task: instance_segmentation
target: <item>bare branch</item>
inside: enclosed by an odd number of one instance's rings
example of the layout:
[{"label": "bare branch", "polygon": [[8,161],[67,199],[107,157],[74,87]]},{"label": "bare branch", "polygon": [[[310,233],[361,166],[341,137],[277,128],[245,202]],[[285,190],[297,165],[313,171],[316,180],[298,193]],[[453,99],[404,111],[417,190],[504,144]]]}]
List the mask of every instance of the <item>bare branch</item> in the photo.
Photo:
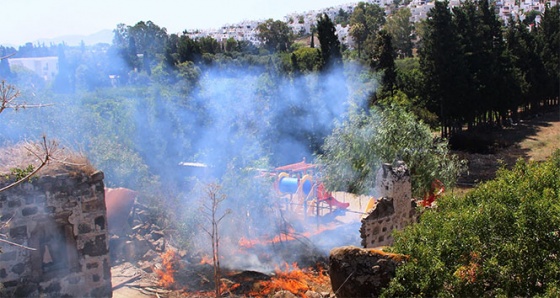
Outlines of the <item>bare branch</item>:
[{"label": "bare branch", "polygon": [[[44,107],[51,106],[54,104],[35,104],[19,103],[15,103],[15,100],[20,96],[20,92],[13,85],[7,84],[3,79],[0,84],[0,113],[6,109],[12,109],[16,110],[30,108],[39,108]],[[10,56],[2,57],[1,56],[0,60],[5,58]]]},{"label": "bare branch", "polygon": [[8,108],[13,108],[17,109],[19,105],[13,104],[13,102],[20,94],[19,90],[17,90],[14,86],[7,84],[3,79],[0,84],[0,113],[4,110]]},{"label": "bare branch", "polygon": [[44,157],[39,156],[37,153],[33,151],[28,148],[27,149],[41,161],[41,164],[35,169],[24,177],[7,186],[0,188],[0,192],[2,192],[12,188],[26,181],[27,181],[38,172],[46,165],[48,164],[51,155],[49,146],[47,144],[46,138],[47,137],[43,136],[42,151],[43,149]]},{"label": "bare branch", "polygon": [[11,57],[15,55],[16,53],[15,51],[14,53],[6,55],[7,56],[0,57],[0,60],[3,60]]},{"label": "bare branch", "polygon": [[[19,244],[13,242],[8,240],[2,239],[0,237],[0,242],[6,243],[10,245],[16,246],[22,248],[35,251],[37,249],[33,248]],[[1,228],[2,228],[6,227],[13,218],[13,216],[3,223]],[[7,238],[7,236],[3,234],[0,234],[0,236]]]},{"label": "bare branch", "polygon": [[0,242],[7,243],[7,244],[22,248],[34,251],[37,250],[37,249],[26,246],[19,244],[13,242],[8,240],[2,239],[0,237]]}]

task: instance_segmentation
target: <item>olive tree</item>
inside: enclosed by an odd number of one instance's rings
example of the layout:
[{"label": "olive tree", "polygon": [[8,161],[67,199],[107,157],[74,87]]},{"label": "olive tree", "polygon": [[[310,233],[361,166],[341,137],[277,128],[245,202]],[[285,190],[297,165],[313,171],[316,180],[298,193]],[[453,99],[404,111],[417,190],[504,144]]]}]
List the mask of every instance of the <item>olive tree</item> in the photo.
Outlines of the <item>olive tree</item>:
[{"label": "olive tree", "polygon": [[429,126],[418,120],[413,114],[400,105],[392,104],[384,107],[375,105],[368,113],[358,113],[350,115],[349,119],[337,126],[331,135],[326,138],[324,146],[324,153],[319,158],[320,163],[325,167],[327,187],[332,190],[340,190],[358,194],[373,194],[375,186],[375,177],[378,169],[382,163],[390,163],[398,159],[404,161],[410,169],[413,196],[421,197],[428,191],[434,179],[439,179],[448,187],[454,186],[462,168],[461,163],[457,157],[449,152],[447,140],[434,138]]}]

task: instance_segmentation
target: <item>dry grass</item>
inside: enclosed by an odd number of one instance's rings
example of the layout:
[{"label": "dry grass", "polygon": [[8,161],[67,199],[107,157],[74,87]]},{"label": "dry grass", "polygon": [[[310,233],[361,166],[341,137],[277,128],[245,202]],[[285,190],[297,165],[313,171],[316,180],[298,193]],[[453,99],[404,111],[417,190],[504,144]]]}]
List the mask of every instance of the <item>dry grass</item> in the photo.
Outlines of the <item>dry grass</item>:
[{"label": "dry grass", "polygon": [[84,155],[70,150],[61,146],[55,141],[46,142],[46,149],[43,143],[37,142],[24,142],[12,145],[5,146],[0,149],[0,178],[5,178],[11,174],[14,169],[26,169],[31,165],[34,169],[39,167],[47,154],[47,149],[49,154],[48,163],[37,173],[40,176],[54,175],[64,173],[68,173],[71,175],[84,174],[89,175],[93,174],[96,170]]},{"label": "dry grass", "polygon": [[523,120],[513,127],[499,131],[493,138],[506,145],[489,154],[478,154],[461,152],[457,152],[461,159],[468,159],[469,169],[469,173],[459,179],[460,186],[453,190],[457,194],[464,194],[471,190],[476,184],[493,179],[495,176],[497,169],[503,166],[510,168],[515,164],[518,159],[541,161],[545,160],[551,156],[556,150],[560,149],[560,116],[557,108],[537,116]]}]

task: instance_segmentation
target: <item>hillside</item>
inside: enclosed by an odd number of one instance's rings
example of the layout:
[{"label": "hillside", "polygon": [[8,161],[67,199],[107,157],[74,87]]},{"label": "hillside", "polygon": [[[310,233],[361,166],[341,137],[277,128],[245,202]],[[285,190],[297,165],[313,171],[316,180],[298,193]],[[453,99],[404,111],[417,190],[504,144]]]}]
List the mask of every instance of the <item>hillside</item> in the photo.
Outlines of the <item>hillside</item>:
[{"label": "hillside", "polygon": [[560,118],[559,111],[556,109],[528,119],[521,120],[515,125],[505,128],[482,133],[478,135],[478,139],[485,140],[489,139],[493,140],[494,145],[490,153],[486,154],[477,153],[455,152],[463,159],[468,160],[469,169],[467,174],[463,176],[459,179],[459,188],[470,188],[477,183],[489,180],[495,177],[496,170],[503,164],[509,168],[520,158],[527,160],[541,161],[547,159],[556,150],[560,148]]}]

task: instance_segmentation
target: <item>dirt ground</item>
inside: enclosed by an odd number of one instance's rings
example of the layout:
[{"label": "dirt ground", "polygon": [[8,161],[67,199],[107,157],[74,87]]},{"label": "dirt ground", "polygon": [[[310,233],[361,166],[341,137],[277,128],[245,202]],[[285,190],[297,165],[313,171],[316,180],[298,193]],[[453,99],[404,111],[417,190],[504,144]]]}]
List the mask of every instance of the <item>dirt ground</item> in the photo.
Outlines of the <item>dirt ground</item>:
[{"label": "dirt ground", "polygon": [[509,168],[519,159],[538,161],[546,160],[550,156],[560,147],[560,110],[553,110],[528,119],[521,120],[513,126],[489,132],[490,136],[494,141],[496,146],[492,153],[486,154],[481,154],[461,152],[454,152],[461,157],[459,158],[468,160],[468,172],[459,179],[458,184],[458,189],[470,189],[478,183],[493,179],[497,170],[502,166]]}]

